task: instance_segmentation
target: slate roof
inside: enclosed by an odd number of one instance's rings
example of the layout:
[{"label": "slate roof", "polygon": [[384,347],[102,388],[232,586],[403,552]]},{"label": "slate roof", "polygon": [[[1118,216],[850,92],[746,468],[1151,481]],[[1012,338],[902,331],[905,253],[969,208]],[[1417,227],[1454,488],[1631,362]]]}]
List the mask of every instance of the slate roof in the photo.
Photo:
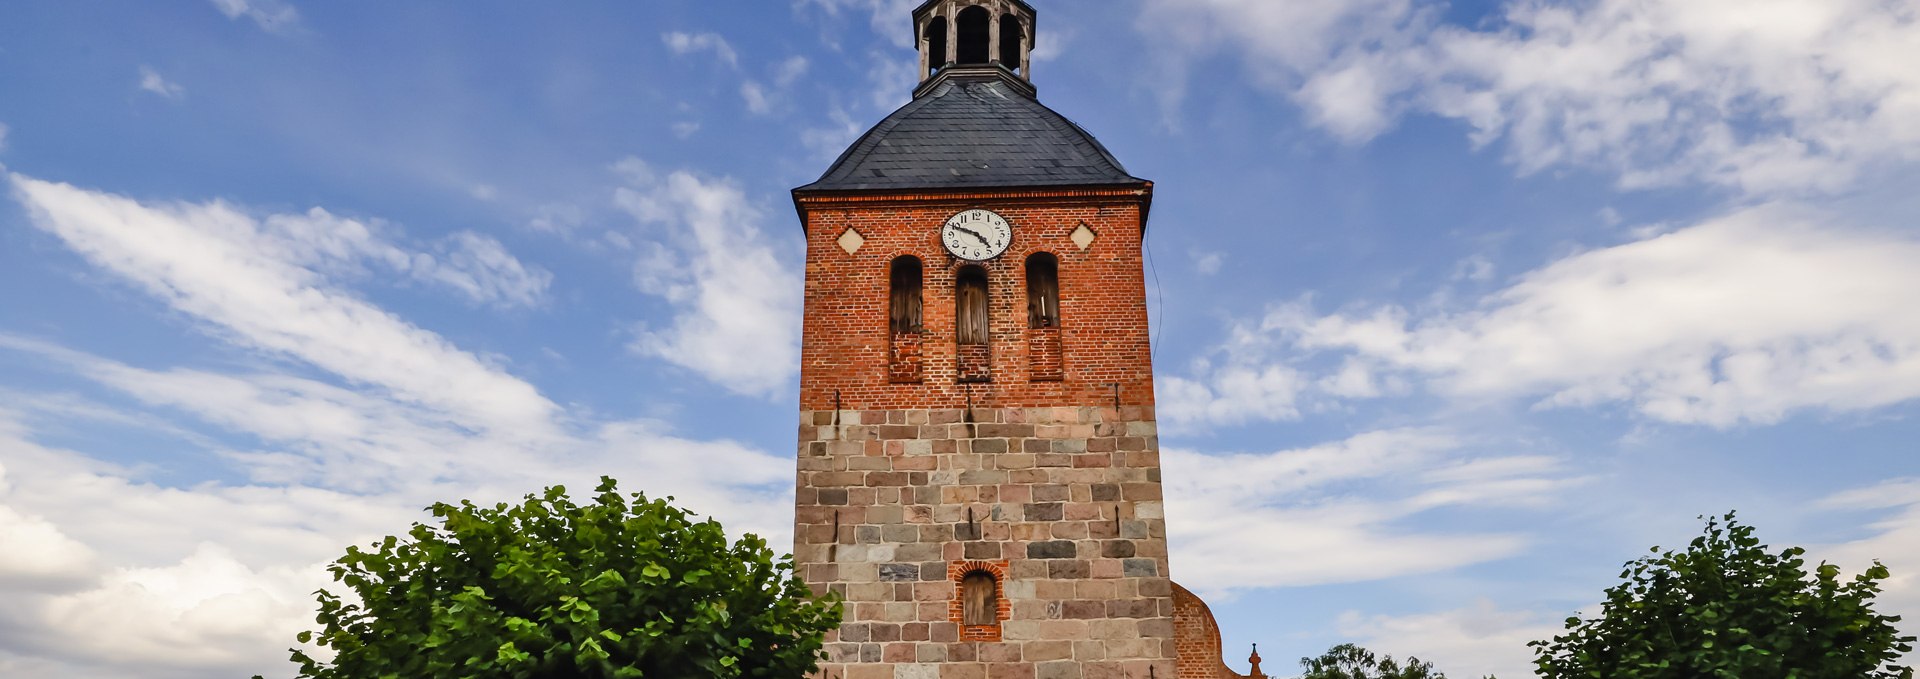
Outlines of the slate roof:
[{"label": "slate roof", "polygon": [[1095,185],[1105,186],[1142,184],[1146,181],[1132,176],[1096,139],[1071,121],[996,78],[952,78],[887,117],[850,147],[817,182],[798,188],[795,192]]}]

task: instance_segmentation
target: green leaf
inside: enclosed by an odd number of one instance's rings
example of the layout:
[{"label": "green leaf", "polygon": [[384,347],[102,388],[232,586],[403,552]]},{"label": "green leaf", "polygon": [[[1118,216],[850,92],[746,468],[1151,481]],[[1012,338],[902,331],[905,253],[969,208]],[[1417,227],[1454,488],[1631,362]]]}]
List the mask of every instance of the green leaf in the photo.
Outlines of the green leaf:
[{"label": "green leaf", "polygon": [[304,679],[343,679],[460,676],[482,679],[541,676],[654,677],[802,677],[815,672],[824,633],[839,626],[840,608],[833,599],[821,600],[794,574],[791,557],[777,557],[760,538],[748,536],[730,543],[722,526],[641,494],[621,495],[608,478],[588,505],[575,504],[557,485],[516,504],[437,503],[428,508],[435,524],[415,523],[399,536],[349,548],[328,570],[345,592],[316,591],[318,630],[299,633],[298,640],[330,650],[330,660],[321,663],[295,650],[290,655]]}]

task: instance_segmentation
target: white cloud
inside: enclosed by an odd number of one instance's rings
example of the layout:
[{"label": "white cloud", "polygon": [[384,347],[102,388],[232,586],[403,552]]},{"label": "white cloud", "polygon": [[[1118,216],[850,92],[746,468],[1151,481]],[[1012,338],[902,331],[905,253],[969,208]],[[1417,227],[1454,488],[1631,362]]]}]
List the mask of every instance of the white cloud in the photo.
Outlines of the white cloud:
[{"label": "white cloud", "polygon": [[740,88],[740,92],[750,113],[758,115],[769,115],[776,110],[794,85],[803,77],[810,67],[810,63],[805,57],[793,56],[772,67],[770,77],[773,85],[770,87],[752,79],[745,79]]},{"label": "white cloud", "polygon": [[771,96],[765,87],[754,81],[748,80],[741,85],[740,93],[746,104],[749,111],[757,115],[768,115],[772,110]]},{"label": "white cloud", "polygon": [[1054,61],[1067,52],[1069,48],[1078,36],[1077,32],[1070,28],[1051,28],[1040,36],[1038,42],[1029,53],[1029,59],[1033,64],[1037,64]]},{"label": "white cloud", "polygon": [[1245,375],[1284,374],[1327,354],[1393,377],[1422,380],[1434,392],[1463,399],[1529,397],[1545,408],[1626,403],[1653,420],[1720,427],[1778,421],[1799,410],[1854,412],[1920,398],[1920,316],[1911,313],[1911,302],[1920,292],[1920,240],[1907,233],[1850,227],[1803,208],[1775,205],[1749,209],[1643,240],[1574,255],[1529,273],[1463,311],[1360,308],[1321,317],[1302,302],[1275,307],[1259,324],[1237,327],[1223,351],[1230,367],[1201,373],[1211,389],[1193,399],[1174,388],[1175,414],[1213,423],[1298,416],[1299,380],[1275,380],[1269,390],[1233,389]]},{"label": "white cloud", "polygon": [[[298,360],[330,376],[273,373],[271,366],[241,373],[138,367],[29,339],[0,335],[0,351],[27,357],[34,366],[79,377],[134,401],[112,407],[63,396],[0,389],[0,542],[34,547],[0,555],[0,668],[64,677],[190,677],[282,672],[293,633],[311,626],[312,590],[325,581],[322,565],[351,544],[402,531],[429,502],[467,498],[480,502],[506,500],[556,482],[583,489],[604,473],[626,480],[624,489],[678,497],[680,504],[782,545],[790,528],[792,462],[733,442],[681,439],[662,423],[644,420],[599,421],[561,411],[531,385],[345,291],[333,281],[361,263],[419,269],[418,256],[387,244],[377,226],[316,212],[255,219],[226,204],[151,204],[13,175],[13,193],[39,226],[99,268],[149,292],[240,348]],[[150,434],[184,440],[210,456],[209,480],[172,488],[145,479],[178,468],[180,460],[136,448],[110,451],[124,466],[41,444],[40,423],[57,432],[79,419],[92,428],[152,426]],[[447,266],[461,271],[500,266],[484,244],[450,242]],[[221,445],[171,424],[194,420],[244,443]],[[716,219],[744,214],[721,208]]]},{"label": "white cloud", "polygon": [[[0,663],[42,668],[40,676],[80,677],[241,675],[282,670],[293,634],[311,625],[311,592],[327,580],[318,564],[377,531],[399,531],[415,514],[390,505],[386,499],[305,489],[234,488],[210,484],[190,490],[167,489],[128,480],[128,471],[27,441],[32,432],[13,424],[13,414],[0,408],[0,455],[11,483],[0,489],[0,517],[32,516],[28,534],[7,534],[9,566],[28,558],[60,573],[38,580],[1,576],[0,630]],[[26,538],[29,549],[14,549],[16,536]]]},{"label": "white cloud", "polygon": [[634,183],[617,191],[615,202],[658,235],[636,267],[636,279],[642,291],[668,301],[676,311],[671,327],[642,327],[632,349],[686,368],[738,393],[771,396],[788,384],[798,360],[800,278],[776,244],[787,240],[769,237],[759,226],[765,218],[732,180],[704,178],[681,170],[657,178],[636,159],[623,163]]},{"label": "white cloud", "polygon": [[434,243],[431,253],[404,249],[383,232],[393,230],[389,224],[342,218],[318,207],[301,214],[272,214],[263,219],[258,246],[289,262],[332,276],[357,271],[367,262],[461,293],[473,302],[504,307],[541,305],[553,277],[548,271],[519,261],[496,239],[469,231],[456,232]]},{"label": "white cloud", "polygon": [[437,249],[439,258],[416,254],[413,259],[413,272],[415,276],[448,286],[463,293],[475,302],[513,306],[536,306],[542,303],[553,276],[543,269],[526,265],[509,253],[501,243],[493,238],[468,231],[451,234]]},{"label": "white cloud", "polygon": [[675,138],[684,139],[689,138],[699,131],[702,126],[700,122],[696,121],[685,121],[676,123],[670,126]]},{"label": "white cloud", "polygon": [[720,35],[713,33],[692,34],[683,32],[671,32],[662,34],[663,43],[676,55],[686,55],[704,52],[711,52],[717,60],[731,68],[737,68],[739,64],[738,56],[733,47]]},{"label": "white cloud", "polygon": [[1836,493],[1820,502],[1817,509],[1829,511],[1881,512],[1881,518],[1863,524],[1874,532],[1871,536],[1839,545],[1809,546],[1810,557],[1831,561],[1858,573],[1877,560],[1888,567],[1892,576],[1882,583],[1883,588],[1875,607],[1880,614],[1901,615],[1910,621],[1920,614],[1920,478],[1897,478],[1875,485]]},{"label": "white cloud", "polygon": [[1263,420],[1291,420],[1300,418],[1299,399],[1312,383],[1311,377],[1285,365],[1259,365],[1237,364],[1211,368],[1202,362],[1197,370],[1199,377],[1193,379],[1174,376],[1160,377],[1157,391],[1161,394],[1157,415],[1167,423],[1178,426],[1196,423],[1235,424]]},{"label": "white cloud", "polygon": [[230,19],[250,19],[263,29],[273,33],[292,28],[297,23],[299,16],[294,6],[284,0],[211,0],[212,4]]},{"label": "white cloud", "polygon": [[[1232,47],[1243,50],[1254,73],[1274,85],[1297,85],[1297,74],[1322,68],[1348,47],[1349,42],[1393,40],[1416,11],[1411,0],[1303,0],[1282,3],[1265,0],[1147,0],[1137,26],[1150,37],[1170,40],[1168,47],[1184,47],[1193,53]],[[1169,58],[1182,58],[1181,52],[1170,50]]]},{"label": "white cloud", "polygon": [[[921,0],[802,0],[806,3],[819,7],[831,15],[837,15],[842,12],[867,12],[872,31],[886,38],[896,47],[912,48],[915,38],[912,28],[907,20]],[[837,44],[830,33],[822,38],[830,45]]]},{"label": "white cloud", "polygon": [[784,88],[792,86],[810,70],[810,62],[806,57],[795,55],[775,65],[773,79],[777,86]]},{"label": "white cloud", "polygon": [[556,203],[542,206],[537,209],[533,218],[529,220],[528,227],[537,232],[566,237],[571,237],[576,230],[586,222],[586,213],[579,206],[565,203]]},{"label": "white cloud", "polygon": [[0,591],[26,586],[54,586],[77,577],[82,578],[92,570],[94,556],[91,549],[61,533],[58,528],[41,517],[24,515],[0,504],[0,543],[8,547],[0,553]]},{"label": "white cloud", "polygon": [[168,99],[177,100],[182,99],[185,95],[184,87],[169,81],[150,66],[143,65],[139,68],[140,74],[139,88],[144,91],[152,93]]},{"label": "white cloud", "polygon": [[[1401,615],[1377,615],[1355,610],[1343,614],[1335,625],[1339,633],[1372,650],[1400,657],[1417,656],[1454,676],[1531,676],[1532,651],[1525,644],[1565,632],[1558,613],[1504,609],[1483,599],[1467,608]],[[1920,479],[1898,479],[1834,494],[1813,506],[1814,513],[1892,511],[1878,520],[1866,524],[1873,535],[1840,545],[1809,545],[1809,562],[1830,561],[1856,573],[1878,559],[1893,572],[1874,604],[1880,614],[1909,616],[1920,609],[1920,534]],[[1552,460],[1518,457],[1473,464],[1466,468],[1487,466],[1510,467],[1512,472],[1551,470]],[[1461,472],[1462,467],[1437,473],[1450,476]]]},{"label": "white cloud", "polygon": [[1197,271],[1204,276],[1211,276],[1219,273],[1224,263],[1225,257],[1224,253],[1195,251],[1191,253]]},{"label": "white cloud", "polygon": [[94,588],[78,593],[51,597],[43,605],[43,617],[59,632],[60,652],[102,663],[133,665],[156,661],[179,670],[250,664],[258,670],[279,669],[284,647],[291,646],[288,635],[305,627],[314,609],[308,592],[330,584],[323,571],[315,568],[278,568],[254,570],[236,559],[223,548],[204,544],[176,564],[153,568],[122,567],[102,577]]},{"label": "white cloud", "polygon": [[1457,281],[1468,281],[1482,283],[1492,281],[1496,268],[1492,261],[1483,255],[1474,255],[1457,263],[1453,277]]},{"label": "white cloud", "polygon": [[401,400],[446,412],[479,429],[518,432],[533,439],[548,434],[554,405],[529,386],[453,345],[327,283],[321,273],[329,259],[364,250],[389,258],[397,255],[353,226],[320,210],[297,216],[280,215],[261,223],[224,203],[155,205],[11,174],[15,197],[27,207],[34,226],[55,235],[95,265],[120,276],[168,302],[179,311],[218,328],[238,343],[307,362],[362,384],[377,385]]},{"label": "white cloud", "polygon": [[0,123],[0,152],[4,152],[7,148],[8,134],[10,133],[10,129],[5,123]]},{"label": "white cloud", "polygon": [[870,66],[867,73],[868,101],[875,111],[886,113],[890,112],[908,103],[915,88],[921,79],[916,61],[904,60],[880,52],[873,52],[869,54]]},{"label": "white cloud", "polygon": [[1476,143],[1506,140],[1509,159],[1524,173],[1559,166],[1588,167],[1614,173],[1624,188],[1706,183],[1752,193],[1842,190],[1874,165],[1920,159],[1920,74],[1907,67],[1907,55],[1920,51],[1920,15],[1909,4],[1859,0],[1609,0],[1571,5],[1534,0],[1512,0],[1499,20],[1479,29],[1439,24],[1438,3],[1399,0],[1272,2],[1257,0],[1151,0],[1142,19],[1143,30],[1171,35],[1193,52],[1206,53],[1225,43],[1238,50],[1262,82],[1293,97],[1317,124],[1350,141],[1363,141],[1388,129],[1407,111],[1459,119],[1471,126]]},{"label": "white cloud", "polygon": [[1563,630],[1557,625],[1541,622],[1545,617],[1531,612],[1502,610],[1484,599],[1471,608],[1402,616],[1371,616],[1349,611],[1336,624],[1341,635],[1353,638],[1361,646],[1402,659],[1413,656],[1435,664],[1436,668],[1453,676],[1473,677],[1486,676],[1523,677],[1533,675],[1531,641],[1548,639]]},{"label": "white cloud", "polygon": [[[1179,449],[1165,450],[1167,517],[1181,582],[1199,591],[1355,582],[1451,569],[1517,554],[1527,543],[1522,535],[1448,532],[1425,533],[1401,529],[1398,522],[1440,507],[1494,507],[1539,506],[1579,479],[1566,478],[1551,459],[1535,457],[1474,457],[1460,452],[1465,442],[1439,430],[1406,429],[1371,432],[1336,443],[1264,454],[1206,455]],[[1283,539],[1247,540],[1249,535],[1287,536]]]}]

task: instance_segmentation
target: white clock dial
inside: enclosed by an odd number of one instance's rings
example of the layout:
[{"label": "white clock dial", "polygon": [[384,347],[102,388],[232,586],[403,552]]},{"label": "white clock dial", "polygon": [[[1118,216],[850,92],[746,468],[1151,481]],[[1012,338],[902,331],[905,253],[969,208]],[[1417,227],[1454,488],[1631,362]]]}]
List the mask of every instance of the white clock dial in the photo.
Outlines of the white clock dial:
[{"label": "white clock dial", "polygon": [[1010,224],[1001,216],[991,211],[979,209],[972,209],[958,213],[947,220],[941,230],[941,240],[946,249],[956,257],[971,261],[984,261],[997,257],[1006,251],[1011,242],[1012,232]]}]

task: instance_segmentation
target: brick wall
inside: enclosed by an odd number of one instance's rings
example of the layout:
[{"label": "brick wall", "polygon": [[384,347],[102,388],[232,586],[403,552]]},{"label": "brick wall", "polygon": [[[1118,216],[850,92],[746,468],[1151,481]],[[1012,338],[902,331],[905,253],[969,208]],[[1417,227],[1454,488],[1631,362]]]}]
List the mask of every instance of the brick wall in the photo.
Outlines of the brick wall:
[{"label": "brick wall", "polygon": [[[1025,192],[855,198],[802,198],[808,245],[800,394],[802,410],[830,410],[838,406],[848,410],[964,407],[969,400],[981,407],[1039,407],[1114,404],[1116,387],[1122,405],[1153,405],[1152,370],[1141,251],[1142,191]],[[969,263],[950,256],[939,243],[938,228],[953,214],[969,208],[987,208],[1004,216],[1014,227],[1013,241],[1005,255],[983,264],[989,275],[991,343],[984,360],[991,368],[991,382],[968,384],[960,380],[960,348],[955,341],[955,282],[959,267]],[[923,339],[919,347],[920,381],[903,380],[888,371],[896,342],[888,323],[889,265],[900,255],[918,256],[924,265]],[[1061,323],[1058,331],[1029,329],[1024,260],[1038,251],[1059,257]],[[849,255],[837,242],[849,228],[859,232],[865,244]],[[1097,235],[1091,246],[1082,251],[1070,236],[1083,223]],[[1032,355],[1058,346],[1057,356]]]},{"label": "brick wall", "polygon": [[1177,679],[1264,679],[1268,676],[1261,672],[1257,652],[1251,656],[1251,674],[1243,675],[1229,668],[1224,661],[1220,630],[1217,622],[1205,602],[1185,588],[1175,584],[1173,590],[1175,634],[1174,638],[1177,651]]}]

